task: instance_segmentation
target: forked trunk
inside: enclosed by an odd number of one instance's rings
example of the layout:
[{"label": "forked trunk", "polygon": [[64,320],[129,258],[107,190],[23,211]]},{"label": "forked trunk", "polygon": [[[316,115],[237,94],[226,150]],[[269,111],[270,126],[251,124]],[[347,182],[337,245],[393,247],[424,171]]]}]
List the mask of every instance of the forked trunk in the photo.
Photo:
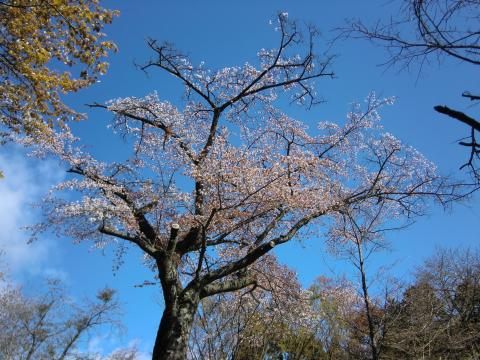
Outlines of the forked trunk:
[{"label": "forked trunk", "polygon": [[186,360],[188,340],[191,329],[198,305],[198,299],[190,299],[185,303],[165,309],[159,326],[153,351],[152,360]]}]

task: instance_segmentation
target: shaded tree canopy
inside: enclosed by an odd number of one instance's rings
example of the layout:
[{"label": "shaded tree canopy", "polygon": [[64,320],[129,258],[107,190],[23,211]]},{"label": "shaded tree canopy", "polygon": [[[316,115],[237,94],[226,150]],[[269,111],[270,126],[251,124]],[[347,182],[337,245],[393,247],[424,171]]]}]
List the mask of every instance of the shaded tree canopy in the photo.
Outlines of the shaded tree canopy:
[{"label": "shaded tree canopy", "polygon": [[424,357],[433,358],[472,359],[477,358],[480,353],[479,341],[480,335],[480,261],[478,251],[466,250],[440,250],[417,269],[414,282],[405,291],[401,298],[390,302],[387,311],[395,320],[391,325],[383,344],[383,358],[388,359],[406,358],[411,359]]}]

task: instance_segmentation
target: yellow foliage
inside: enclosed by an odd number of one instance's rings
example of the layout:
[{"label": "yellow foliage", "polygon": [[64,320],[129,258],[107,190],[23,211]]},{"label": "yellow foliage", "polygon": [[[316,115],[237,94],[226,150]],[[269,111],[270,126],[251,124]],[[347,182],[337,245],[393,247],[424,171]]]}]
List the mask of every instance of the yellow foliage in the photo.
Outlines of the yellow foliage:
[{"label": "yellow foliage", "polygon": [[105,25],[111,23],[113,17],[118,15],[117,11],[102,8],[97,0],[9,0],[0,2],[0,140],[8,140],[12,134],[21,134],[30,135],[45,131],[45,126],[62,126],[67,119],[77,119],[81,116],[68,107],[60,100],[60,94],[74,92],[95,82],[98,75],[106,72],[108,65],[104,60],[110,50],[117,50],[114,43],[103,40],[105,34],[101,32]]}]

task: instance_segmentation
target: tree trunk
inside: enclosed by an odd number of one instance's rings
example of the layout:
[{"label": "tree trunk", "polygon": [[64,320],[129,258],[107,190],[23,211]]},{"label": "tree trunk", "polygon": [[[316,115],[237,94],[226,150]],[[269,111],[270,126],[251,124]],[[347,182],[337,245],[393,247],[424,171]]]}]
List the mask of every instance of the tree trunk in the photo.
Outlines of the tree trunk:
[{"label": "tree trunk", "polygon": [[376,344],[375,333],[375,327],[370,306],[370,301],[368,292],[368,288],[366,278],[366,274],[364,264],[364,259],[360,241],[356,241],[357,248],[359,264],[359,268],[361,275],[362,287],[363,297],[365,305],[365,310],[368,323],[370,343],[371,352],[372,356],[372,360],[378,360],[378,352]]},{"label": "tree trunk", "polygon": [[187,353],[188,339],[196,312],[198,307],[199,299],[198,295],[192,295],[191,297],[174,305],[165,308],[158,330],[152,356],[152,360],[185,360]]}]

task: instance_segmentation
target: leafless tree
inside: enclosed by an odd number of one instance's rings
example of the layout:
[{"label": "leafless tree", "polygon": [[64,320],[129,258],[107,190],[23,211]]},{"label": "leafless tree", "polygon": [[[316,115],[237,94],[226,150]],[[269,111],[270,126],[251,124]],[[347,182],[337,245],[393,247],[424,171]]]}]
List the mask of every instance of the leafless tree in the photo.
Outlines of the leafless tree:
[{"label": "leafless tree", "polygon": [[390,319],[384,316],[383,308],[392,292],[398,291],[396,282],[386,287],[384,298],[372,298],[370,291],[370,285],[367,272],[367,261],[373,253],[387,249],[388,244],[385,239],[385,233],[404,228],[411,224],[408,220],[404,222],[394,225],[390,221],[390,226],[386,226],[385,219],[388,211],[380,201],[376,204],[371,204],[367,207],[356,204],[342,209],[339,213],[337,219],[339,226],[329,233],[333,246],[331,250],[351,263],[358,272],[360,280],[360,294],[363,304],[354,321],[350,321],[352,327],[356,328],[352,333],[362,333],[361,319],[365,318],[370,358],[376,360],[380,358],[381,343],[386,332]]},{"label": "leafless tree", "polygon": [[[0,287],[0,358],[6,360],[97,360],[101,358],[99,354],[89,354],[79,350],[79,345],[85,342],[92,334],[103,326],[120,326],[119,319],[119,304],[115,298],[115,293],[112,289],[106,288],[97,293],[97,297],[94,301],[88,300],[80,304],[74,302],[65,294],[65,290],[58,281],[50,281],[44,294],[26,296],[20,287],[3,280]],[[137,353],[136,348],[119,350],[101,359],[108,360],[134,360]]]},{"label": "leafless tree", "polygon": [[[480,65],[480,1],[476,0],[404,0],[398,2],[401,4],[398,13],[386,22],[379,21],[371,27],[360,20],[351,20],[348,27],[341,29],[341,36],[356,38],[367,39],[383,47],[388,51],[389,57],[384,64],[388,66],[399,65],[402,69],[419,66],[420,70],[434,60],[441,64],[445,58],[451,58],[475,66]],[[439,105],[433,108],[438,112],[453,118],[467,125],[470,129],[469,140],[462,139],[459,144],[470,149],[469,157],[466,163],[462,165],[461,169],[468,168],[477,184],[480,182],[480,144],[477,139],[480,131],[480,122],[475,116],[471,116],[447,106]],[[480,95],[465,91],[462,96],[472,101],[480,101]]]}]

